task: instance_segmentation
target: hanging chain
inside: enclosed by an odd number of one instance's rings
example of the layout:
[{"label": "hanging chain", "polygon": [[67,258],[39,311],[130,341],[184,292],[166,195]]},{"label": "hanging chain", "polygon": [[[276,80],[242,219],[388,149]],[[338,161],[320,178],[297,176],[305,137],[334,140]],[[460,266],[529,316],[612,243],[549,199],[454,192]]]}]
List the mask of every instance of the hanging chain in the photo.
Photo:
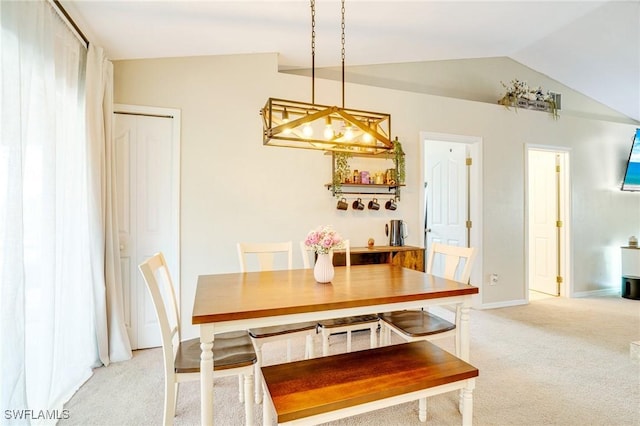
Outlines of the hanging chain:
[{"label": "hanging chain", "polygon": [[345,108],[345,0],[341,0],[341,51],[342,73],[342,108]]},{"label": "hanging chain", "polygon": [[315,105],[315,13],[316,15],[315,6],[315,0],[310,0],[311,14],[311,24],[312,28],[311,35],[311,41],[312,63],[312,92],[311,103]]}]

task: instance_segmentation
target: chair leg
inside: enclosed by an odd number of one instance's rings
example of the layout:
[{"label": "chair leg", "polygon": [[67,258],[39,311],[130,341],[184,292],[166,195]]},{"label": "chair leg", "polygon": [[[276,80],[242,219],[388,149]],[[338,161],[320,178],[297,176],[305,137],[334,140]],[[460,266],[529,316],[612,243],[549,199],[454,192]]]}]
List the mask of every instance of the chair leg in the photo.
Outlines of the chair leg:
[{"label": "chair leg", "polygon": [[390,332],[389,327],[383,324],[380,331],[381,337],[381,345],[384,346],[388,346],[390,343]]},{"label": "chair leg", "polygon": [[286,358],[287,362],[291,362],[292,357],[291,356],[291,351],[292,351],[291,347],[292,347],[291,343],[291,339],[287,339],[287,351]]},{"label": "chair leg", "polygon": [[455,321],[455,325],[456,325],[454,337],[455,337],[455,355],[460,358],[461,346],[461,337],[459,332],[460,328],[461,307],[459,304],[456,306]]},{"label": "chair leg", "polygon": [[311,335],[307,335],[306,337],[305,350],[305,359],[309,359],[314,357],[314,343],[313,336]]},{"label": "chair leg", "polygon": [[376,325],[370,327],[370,348],[372,348],[372,349],[377,347],[377,330],[378,326],[376,322]]},{"label": "chair leg", "polygon": [[347,337],[346,335],[347,341],[347,353],[350,353],[351,351],[352,346],[351,343],[352,342],[351,338],[351,334],[352,334],[351,330],[347,330]]},{"label": "chair leg", "polygon": [[239,374],[238,377],[239,402],[242,403],[244,402],[243,380],[243,375]]},{"label": "chair leg", "polygon": [[329,345],[330,333],[324,326],[322,329],[322,336],[323,352],[323,356],[327,356],[329,352]]},{"label": "chair leg", "polygon": [[165,379],[165,390],[164,413],[164,425],[166,426],[173,425],[173,421],[175,416],[177,396],[178,383],[173,380],[170,381],[168,376]]},{"label": "chair leg", "polygon": [[176,382],[175,387],[174,407],[174,417],[177,410],[177,406],[179,394],[180,383]]},{"label": "chair leg", "polygon": [[[258,342],[254,342],[257,343],[254,345],[256,353],[257,360],[255,366],[254,382],[259,384],[262,383],[261,367],[262,363],[262,343]],[[259,386],[255,386],[255,403],[258,404],[262,403],[262,399],[263,395],[262,390],[262,386],[258,385]]]},{"label": "chair leg", "polygon": [[419,420],[422,422],[426,422],[427,418],[427,398],[425,397],[419,399]]},{"label": "chair leg", "polygon": [[243,375],[239,375],[240,378],[244,377],[244,388],[245,412],[245,424],[248,426],[254,426],[254,419],[253,398],[252,398],[254,391],[254,376],[251,374],[245,374]]}]

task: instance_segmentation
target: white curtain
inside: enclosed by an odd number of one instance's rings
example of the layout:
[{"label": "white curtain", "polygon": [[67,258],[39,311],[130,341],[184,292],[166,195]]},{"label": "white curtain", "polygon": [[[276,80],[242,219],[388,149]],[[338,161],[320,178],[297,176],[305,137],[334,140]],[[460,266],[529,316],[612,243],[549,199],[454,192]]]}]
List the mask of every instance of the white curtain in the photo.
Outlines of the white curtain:
[{"label": "white curtain", "polygon": [[100,360],[105,366],[112,362],[130,359],[132,355],[130,344],[125,326],[123,307],[123,297],[116,204],[115,163],[115,149],[112,138],[113,94],[113,65],[105,56],[103,49],[90,44],[87,61],[87,86],[86,90],[87,112],[88,179],[91,196],[89,200],[89,225],[91,244],[91,266],[93,275],[94,297],[96,308],[96,333]]},{"label": "white curtain", "polygon": [[[103,229],[113,234],[113,216],[105,220],[95,209],[109,208],[109,200],[103,204],[92,197],[96,177],[86,175],[94,166],[87,161],[95,156],[93,148],[87,149],[85,122],[85,83],[86,49],[60,19],[47,2],[0,1],[0,255],[0,412],[5,423],[28,423],[43,416],[58,418],[64,416],[62,405],[91,374],[91,367],[100,363],[97,341],[104,347],[105,325],[116,309],[109,302],[119,294],[105,283],[105,273],[96,262],[96,234],[103,247],[111,281],[118,274],[112,238],[104,238]],[[124,359],[131,354],[119,325],[111,358]],[[112,102],[107,95],[100,102]],[[111,135],[105,130],[107,140]]]}]

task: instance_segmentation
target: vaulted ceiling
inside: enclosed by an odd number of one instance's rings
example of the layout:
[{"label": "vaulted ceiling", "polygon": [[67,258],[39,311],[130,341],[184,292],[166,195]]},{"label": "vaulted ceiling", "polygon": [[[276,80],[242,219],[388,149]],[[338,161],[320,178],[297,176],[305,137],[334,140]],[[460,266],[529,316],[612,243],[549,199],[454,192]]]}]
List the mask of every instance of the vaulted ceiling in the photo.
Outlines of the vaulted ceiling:
[{"label": "vaulted ceiling", "polygon": [[[640,0],[614,1],[457,1],[453,0],[381,1],[347,0],[345,5],[347,66],[353,66],[501,57],[510,58],[587,96],[636,121],[640,121]],[[165,57],[278,52],[281,69],[309,68],[311,61],[311,22],[309,0],[275,1],[271,0],[251,1],[139,1],[117,0],[107,1],[61,0],[63,6],[90,40],[103,47],[112,60]],[[316,0],[316,67],[334,67],[340,65],[340,2],[335,0]]]}]

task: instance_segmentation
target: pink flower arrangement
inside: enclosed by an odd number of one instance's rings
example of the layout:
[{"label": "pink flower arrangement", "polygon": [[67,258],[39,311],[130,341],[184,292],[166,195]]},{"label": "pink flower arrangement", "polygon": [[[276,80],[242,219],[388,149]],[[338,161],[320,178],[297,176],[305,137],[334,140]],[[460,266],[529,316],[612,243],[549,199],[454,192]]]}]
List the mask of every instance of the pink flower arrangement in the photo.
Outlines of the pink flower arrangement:
[{"label": "pink flower arrangement", "polygon": [[305,245],[313,250],[318,254],[327,254],[332,249],[343,247],[343,239],[338,233],[329,226],[319,226],[316,230],[310,231],[305,240]]}]

